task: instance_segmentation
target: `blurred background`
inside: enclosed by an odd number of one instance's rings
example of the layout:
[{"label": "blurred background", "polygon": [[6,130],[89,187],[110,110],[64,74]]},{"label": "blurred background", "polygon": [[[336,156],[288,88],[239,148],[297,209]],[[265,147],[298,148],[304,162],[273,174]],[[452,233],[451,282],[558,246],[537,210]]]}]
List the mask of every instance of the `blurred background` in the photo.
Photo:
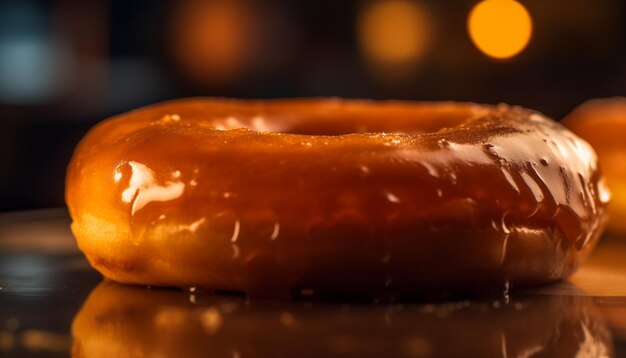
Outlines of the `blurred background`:
[{"label": "blurred background", "polygon": [[91,126],[109,116],[166,99],[193,96],[217,96],[247,98],[334,96],[383,99],[452,100],[517,104],[536,109],[558,120],[586,99],[626,94],[626,2],[622,0],[468,0],[446,1],[426,0],[316,1],[176,0],[129,1],[125,0],[0,0],[0,211],[22,210],[63,205],[65,167],[76,144]]}]

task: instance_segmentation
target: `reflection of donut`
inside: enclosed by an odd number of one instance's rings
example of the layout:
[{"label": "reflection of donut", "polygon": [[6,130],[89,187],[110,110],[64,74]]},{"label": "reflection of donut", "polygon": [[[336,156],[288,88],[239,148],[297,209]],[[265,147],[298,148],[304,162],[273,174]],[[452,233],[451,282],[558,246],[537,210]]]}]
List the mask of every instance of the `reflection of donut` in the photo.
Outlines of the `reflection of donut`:
[{"label": "reflection of donut", "polygon": [[576,268],[601,233],[605,200],[593,150],[584,142],[559,125],[534,112],[515,107],[448,103],[439,104],[326,100],[245,101],[223,100],[181,100],[149,107],[107,120],[92,130],[80,144],[68,169],[67,201],[73,221],[72,229],[90,262],[107,277],[125,283],[171,286],[198,286],[263,295],[318,294],[412,294],[436,289],[455,290],[539,283],[566,277]]},{"label": "reflection of donut", "polygon": [[564,119],[563,123],[575,133],[589,142],[594,148],[597,153],[603,174],[606,176],[607,184],[613,195],[609,210],[610,217],[609,226],[610,231],[626,232],[626,98],[615,97],[615,98],[589,100],[578,107]]},{"label": "reflection of donut", "polygon": [[214,296],[210,297],[197,296],[195,305],[190,303],[188,294],[175,290],[146,289],[105,282],[95,289],[75,318],[72,328],[74,340],[74,357],[115,357],[129,355],[152,357],[206,357],[210,356],[297,357],[355,356],[362,357],[415,356],[457,357],[470,355],[478,357],[579,356],[610,356],[612,348],[610,334],[589,296],[512,296],[507,304],[505,300],[427,304],[381,305],[351,305],[266,301]]}]

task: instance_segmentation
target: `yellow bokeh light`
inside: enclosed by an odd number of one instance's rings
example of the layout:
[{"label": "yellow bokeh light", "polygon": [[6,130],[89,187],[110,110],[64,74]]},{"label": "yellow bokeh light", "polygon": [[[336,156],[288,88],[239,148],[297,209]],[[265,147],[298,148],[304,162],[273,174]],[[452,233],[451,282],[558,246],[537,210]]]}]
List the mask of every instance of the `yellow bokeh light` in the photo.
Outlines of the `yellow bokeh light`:
[{"label": "yellow bokeh light", "polygon": [[359,15],[358,24],[358,38],[361,49],[367,57],[375,62],[389,64],[404,64],[416,60],[423,52],[427,39],[428,19],[422,8],[413,2],[405,0],[387,0],[374,2],[363,8]]},{"label": "yellow bokeh light", "polygon": [[491,57],[501,59],[511,58],[523,50],[529,42],[532,32],[532,20],[529,13],[523,5],[516,1],[512,0],[484,0],[476,5],[469,14],[468,23],[468,29],[471,40],[482,52]]}]

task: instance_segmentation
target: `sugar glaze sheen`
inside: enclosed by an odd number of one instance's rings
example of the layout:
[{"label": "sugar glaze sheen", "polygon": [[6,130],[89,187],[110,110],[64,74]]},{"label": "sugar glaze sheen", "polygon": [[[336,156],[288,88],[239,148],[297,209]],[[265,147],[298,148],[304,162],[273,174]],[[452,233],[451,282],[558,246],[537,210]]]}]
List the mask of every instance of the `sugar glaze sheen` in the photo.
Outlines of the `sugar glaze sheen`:
[{"label": "sugar glaze sheen", "polygon": [[250,101],[215,99],[188,99],[161,103],[112,118],[93,128],[79,145],[68,168],[66,199],[73,220],[72,229],[80,246],[93,266],[107,277],[120,282],[154,286],[201,287],[264,296],[293,297],[305,290],[312,296],[343,294],[394,297],[440,291],[465,291],[534,285],[568,277],[588,254],[601,234],[606,220],[605,209],[610,197],[598,168],[595,152],[588,144],[558,124],[534,111],[503,105],[493,106],[448,102],[435,103],[325,99]]}]

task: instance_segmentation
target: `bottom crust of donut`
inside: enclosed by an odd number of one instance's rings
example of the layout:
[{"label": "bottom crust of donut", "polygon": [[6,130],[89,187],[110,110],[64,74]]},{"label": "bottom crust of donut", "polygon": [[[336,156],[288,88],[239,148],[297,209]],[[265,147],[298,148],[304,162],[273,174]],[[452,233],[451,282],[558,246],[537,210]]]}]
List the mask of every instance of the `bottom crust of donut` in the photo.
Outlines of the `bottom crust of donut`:
[{"label": "bottom crust of donut", "polygon": [[594,247],[598,237],[593,237],[581,252],[564,239],[559,230],[550,227],[538,229],[513,226],[507,236],[489,224],[483,227],[444,224],[425,227],[418,224],[405,226],[383,236],[360,234],[364,232],[356,227],[336,227],[313,240],[293,240],[299,248],[284,247],[250,246],[242,249],[242,256],[233,255],[236,245],[230,242],[211,245],[200,243],[201,237],[187,237],[177,240],[171,237],[150,237],[150,242],[130,239],[129,229],[88,215],[80,225],[74,223],[72,228],[82,250],[92,265],[107,278],[122,283],[151,286],[200,287],[205,290],[235,292],[255,297],[296,298],[302,296],[326,297],[345,296],[381,299],[483,292],[536,285],[568,278]]}]

